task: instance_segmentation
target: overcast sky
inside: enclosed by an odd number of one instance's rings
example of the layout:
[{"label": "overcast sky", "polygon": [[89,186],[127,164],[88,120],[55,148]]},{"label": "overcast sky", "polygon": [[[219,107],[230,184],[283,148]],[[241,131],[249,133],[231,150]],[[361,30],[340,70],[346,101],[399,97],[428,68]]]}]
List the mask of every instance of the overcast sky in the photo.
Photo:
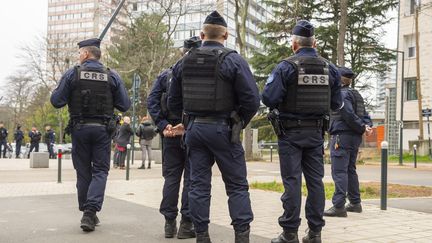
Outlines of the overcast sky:
[{"label": "overcast sky", "polygon": [[[4,96],[5,81],[6,77],[10,75],[19,68],[23,61],[16,57],[20,54],[20,47],[27,43],[31,43],[38,36],[45,35],[47,27],[47,0],[8,1],[0,1],[0,29],[1,33],[0,44],[1,49],[0,68],[0,93]],[[396,48],[397,22],[395,20],[392,24],[385,28],[388,32],[384,40],[388,48]],[[397,16],[394,12],[393,16]]]}]

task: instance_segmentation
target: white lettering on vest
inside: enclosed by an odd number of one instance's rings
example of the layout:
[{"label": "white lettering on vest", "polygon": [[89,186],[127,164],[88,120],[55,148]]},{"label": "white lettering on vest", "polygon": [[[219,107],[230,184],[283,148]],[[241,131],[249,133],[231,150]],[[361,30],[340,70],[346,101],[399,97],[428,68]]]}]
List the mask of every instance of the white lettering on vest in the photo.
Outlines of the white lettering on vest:
[{"label": "white lettering on vest", "polygon": [[306,74],[302,74],[298,76],[298,85],[329,85],[329,77],[328,75],[324,75]]},{"label": "white lettering on vest", "polygon": [[108,75],[104,73],[95,72],[85,71],[81,71],[80,75],[80,79],[90,80],[94,81],[98,81],[107,82],[108,80]]}]

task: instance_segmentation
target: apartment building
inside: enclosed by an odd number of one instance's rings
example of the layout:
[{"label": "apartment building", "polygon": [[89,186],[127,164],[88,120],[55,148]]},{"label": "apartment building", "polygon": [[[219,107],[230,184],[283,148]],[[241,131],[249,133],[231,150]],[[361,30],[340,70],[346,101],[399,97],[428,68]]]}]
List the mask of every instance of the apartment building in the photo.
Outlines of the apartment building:
[{"label": "apartment building", "polygon": [[[405,151],[409,149],[407,141],[418,140],[419,132],[419,115],[417,91],[416,80],[417,71],[416,57],[416,41],[415,12],[417,5],[419,9],[419,23],[418,30],[419,42],[420,78],[422,101],[422,108],[432,108],[432,27],[432,0],[425,0],[421,1],[413,0],[401,0],[399,14],[399,29],[398,50],[404,52],[405,59],[402,60],[402,55],[399,54],[397,88],[397,119],[399,120],[401,109],[401,99],[403,99],[403,144]],[[428,138],[426,118],[423,118],[424,138]],[[404,66],[404,71],[402,68],[402,61]],[[402,81],[404,87],[402,91]],[[404,76],[402,80],[402,71]]]}]

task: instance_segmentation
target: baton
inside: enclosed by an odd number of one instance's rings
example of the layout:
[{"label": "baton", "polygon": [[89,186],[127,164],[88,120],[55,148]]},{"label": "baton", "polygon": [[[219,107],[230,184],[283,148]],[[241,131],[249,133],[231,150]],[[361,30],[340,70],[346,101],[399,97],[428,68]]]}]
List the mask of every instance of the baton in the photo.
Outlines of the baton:
[{"label": "baton", "polygon": [[101,33],[100,32],[99,39],[101,40],[103,39],[107,32],[110,27],[118,14],[120,10],[124,4],[126,0],[121,0],[121,1],[118,5],[116,9],[111,17],[109,21]]}]

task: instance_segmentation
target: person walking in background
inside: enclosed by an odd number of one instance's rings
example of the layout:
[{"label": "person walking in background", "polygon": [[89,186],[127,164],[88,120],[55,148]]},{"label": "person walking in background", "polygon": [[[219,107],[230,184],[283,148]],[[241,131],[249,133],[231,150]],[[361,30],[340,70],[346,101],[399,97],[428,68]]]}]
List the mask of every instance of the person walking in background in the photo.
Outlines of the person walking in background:
[{"label": "person walking in background", "polygon": [[119,152],[118,153],[118,160],[120,168],[121,169],[125,169],[125,162],[127,151],[127,144],[131,143],[130,142],[130,139],[133,134],[133,132],[130,125],[130,118],[126,116],[123,119],[123,123],[120,128],[119,131],[118,135],[116,139],[116,147]]},{"label": "person walking in background", "polygon": [[55,133],[51,128],[51,126],[47,125],[45,128],[46,132],[44,137],[44,141],[47,146],[47,147],[49,154],[49,158],[51,159],[55,159],[56,157],[54,152],[54,148],[53,148],[55,141]]},{"label": "person walking in background", "polygon": [[139,142],[141,146],[142,154],[142,165],[137,169],[145,169],[145,165],[146,153],[148,156],[148,167],[146,168],[151,169],[152,149],[151,147],[152,141],[156,134],[155,131],[155,127],[147,116],[146,116],[142,118],[142,119],[138,129],[135,134],[139,137]]},{"label": "person walking in background", "polygon": [[8,132],[6,128],[4,128],[4,124],[1,120],[0,125],[0,159],[2,155],[4,159],[5,157],[6,159],[7,144],[7,140]]},{"label": "person walking in background", "polygon": [[22,141],[24,138],[24,134],[22,130],[21,132],[21,125],[17,124],[17,128],[14,134],[14,138],[16,145],[16,158],[19,158],[21,151]]},{"label": "person walking in background", "polygon": [[35,152],[39,152],[39,145],[42,135],[37,129],[34,125],[28,135],[30,139],[30,147],[28,155],[28,158],[30,158],[30,154],[33,150],[34,148]]}]

